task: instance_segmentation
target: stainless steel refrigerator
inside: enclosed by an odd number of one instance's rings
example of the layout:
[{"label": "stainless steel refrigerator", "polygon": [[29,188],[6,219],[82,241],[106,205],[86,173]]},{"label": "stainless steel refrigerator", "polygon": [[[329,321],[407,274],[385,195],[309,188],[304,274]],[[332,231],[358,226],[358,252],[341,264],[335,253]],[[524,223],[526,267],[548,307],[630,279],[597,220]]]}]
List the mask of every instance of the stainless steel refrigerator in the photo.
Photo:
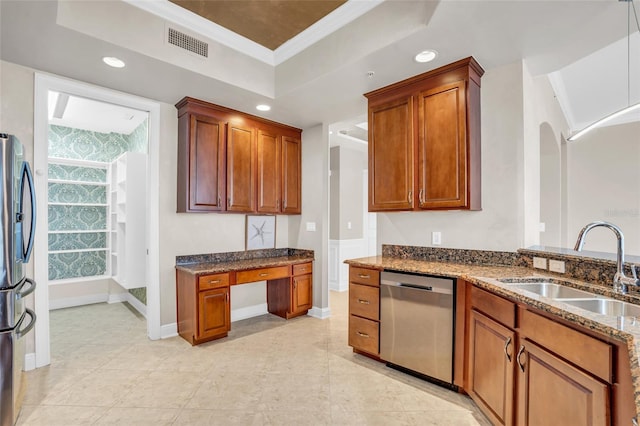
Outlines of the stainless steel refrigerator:
[{"label": "stainless steel refrigerator", "polygon": [[31,171],[28,163],[23,158],[23,146],[14,136],[0,133],[0,233],[2,237],[0,256],[0,426],[13,426],[18,415],[22,388],[25,348],[24,336],[35,326],[36,317],[34,312],[25,307],[24,298],[35,290],[36,284],[32,279],[25,277],[24,266],[29,260],[32,251],[35,232],[35,193]]}]

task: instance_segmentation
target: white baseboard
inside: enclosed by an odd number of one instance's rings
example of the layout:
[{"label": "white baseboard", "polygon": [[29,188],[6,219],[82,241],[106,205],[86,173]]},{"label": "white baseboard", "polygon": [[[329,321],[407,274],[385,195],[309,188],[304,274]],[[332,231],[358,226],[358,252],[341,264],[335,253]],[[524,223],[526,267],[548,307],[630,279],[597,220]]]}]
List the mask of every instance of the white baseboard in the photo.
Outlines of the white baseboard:
[{"label": "white baseboard", "polygon": [[28,371],[32,370],[36,368],[36,358],[35,353],[27,353],[26,355],[25,353],[24,364],[24,371]]},{"label": "white baseboard", "polygon": [[233,322],[245,319],[267,314],[268,312],[268,308],[266,303],[255,305],[236,309],[231,311],[231,322]]},{"label": "white baseboard", "polygon": [[104,292],[103,294],[99,294],[89,295],[77,297],[49,300],[49,310],[53,310],[67,308],[71,307],[91,304],[108,302],[110,300],[110,296]]},{"label": "white baseboard", "polygon": [[121,303],[127,301],[128,301],[128,297],[127,297],[129,293],[125,293],[110,293],[108,299],[107,303],[111,304],[114,303]]},{"label": "white baseboard", "polygon": [[147,318],[147,306],[144,304],[134,296],[131,293],[127,292],[126,295],[127,295],[126,300],[128,303],[142,315],[146,318]]},{"label": "white baseboard", "polygon": [[174,322],[169,324],[161,325],[161,339],[164,339],[173,337],[178,336],[177,329],[177,323]]},{"label": "white baseboard", "polygon": [[308,311],[308,315],[315,318],[322,319],[326,319],[330,317],[331,316],[331,312],[329,307],[325,308],[321,308],[317,307],[314,306],[313,308]]}]

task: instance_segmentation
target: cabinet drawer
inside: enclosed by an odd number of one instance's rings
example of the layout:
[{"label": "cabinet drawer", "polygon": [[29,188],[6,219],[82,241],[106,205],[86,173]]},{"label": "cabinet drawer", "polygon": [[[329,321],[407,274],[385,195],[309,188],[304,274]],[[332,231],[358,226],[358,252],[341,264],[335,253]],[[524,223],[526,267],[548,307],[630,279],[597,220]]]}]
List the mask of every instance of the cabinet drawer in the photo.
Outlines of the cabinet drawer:
[{"label": "cabinet drawer", "polygon": [[474,286],[471,290],[471,303],[473,307],[498,321],[504,325],[513,328],[515,327],[516,307],[515,303],[509,301],[491,293]]},{"label": "cabinet drawer", "polygon": [[521,308],[520,313],[520,334],[550,351],[584,369],[593,375],[607,382],[612,383],[612,362],[613,354],[611,345],[547,318]]},{"label": "cabinet drawer", "polygon": [[236,277],[236,283],[239,284],[259,281],[270,280],[289,277],[290,275],[290,266],[282,266],[280,267],[264,268],[237,272]]},{"label": "cabinet drawer", "polygon": [[380,288],[352,283],[349,284],[349,313],[355,315],[373,320],[379,320],[379,302],[380,298],[379,293],[379,289]]},{"label": "cabinet drawer", "polygon": [[306,263],[293,265],[293,275],[301,275],[308,274],[312,273],[312,264],[313,263],[310,262]]},{"label": "cabinet drawer", "polygon": [[380,272],[377,270],[356,267],[350,266],[349,271],[349,281],[356,283],[379,287],[380,278]]},{"label": "cabinet drawer", "polygon": [[379,354],[379,323],[371,320],[360,318],[351,314],[349,317],[349,345],[356,349],[369,353],[377,355]]},{"label": "cabinet drawer", "polygon": [[222,273],[220,274],[216,274],[200,276],[198,279],[198,290],[200,291],[217,288],[229,286],[229,273]]}]

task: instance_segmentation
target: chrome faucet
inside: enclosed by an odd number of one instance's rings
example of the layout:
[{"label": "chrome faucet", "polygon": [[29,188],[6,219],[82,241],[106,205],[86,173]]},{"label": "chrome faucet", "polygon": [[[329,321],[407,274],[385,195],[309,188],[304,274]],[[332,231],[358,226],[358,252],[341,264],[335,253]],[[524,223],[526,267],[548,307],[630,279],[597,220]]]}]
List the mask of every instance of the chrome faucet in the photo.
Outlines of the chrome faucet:
[{"label": "chrome faucet", "polygon": [[617,238],[617,270],[613,282],[615,291],[625,294],[628,292],[628,285],[640,286],[640,281],[637,276],[637,265],[632,265],[631,270],[634,277],[627,277],[624,273],[624,237],[621,229],[617,226],[611,223],[602,221],[596,221],[589,224],[582,228],[579,233],[577,241],[573,250],[582,251],[585,240],[586,234],[592,229],[596,227],[604,227],[609,229],[614,232]]}]

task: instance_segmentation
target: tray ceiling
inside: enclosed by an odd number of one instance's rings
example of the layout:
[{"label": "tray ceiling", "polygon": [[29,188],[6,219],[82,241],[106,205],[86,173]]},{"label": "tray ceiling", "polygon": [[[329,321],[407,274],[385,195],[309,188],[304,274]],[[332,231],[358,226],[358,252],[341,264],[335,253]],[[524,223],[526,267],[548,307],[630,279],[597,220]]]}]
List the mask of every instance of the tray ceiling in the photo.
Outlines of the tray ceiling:
[{"label": "tray ceiling", "polygon": [[271,50],[275,50],[287,41],[295,37],[313,24],[345,3],[347,0],[313,0],[301,1],[279,0],[201,0],[197,1],[187,0],[169,0],[173,3],[251,40]]}]

